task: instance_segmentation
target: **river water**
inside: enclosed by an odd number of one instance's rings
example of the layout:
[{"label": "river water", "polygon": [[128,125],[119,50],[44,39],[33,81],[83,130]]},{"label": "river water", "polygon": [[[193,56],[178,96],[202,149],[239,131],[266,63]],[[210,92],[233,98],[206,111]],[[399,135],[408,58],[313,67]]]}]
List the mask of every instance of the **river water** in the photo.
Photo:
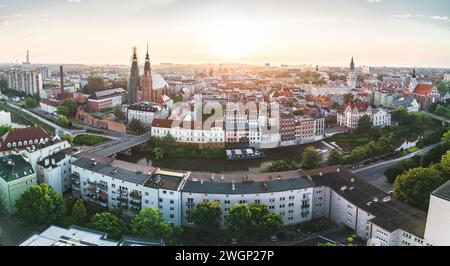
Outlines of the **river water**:
[{"label": "river water", "polygon": [[291,161],[296,160],[296,161],[300,160],[304,149],[309,146],[313,146],[324,152],[329,150],[329,148],[320,142],[315,143],[267,150],[264,150],[266,157],[253,160],[230,161],[226,159],[224,153],[224,159],[211,159],[189,158],[165,158],[162,160],[152,160],[150,155],[133,149],[131,156],[120,154],[116,155],[116,159],[148,166],[157,167],[165,169],[195,171],[202,171],[218,173],[234,173],[257,172],[270,166],[273,161],[280,160]]}]

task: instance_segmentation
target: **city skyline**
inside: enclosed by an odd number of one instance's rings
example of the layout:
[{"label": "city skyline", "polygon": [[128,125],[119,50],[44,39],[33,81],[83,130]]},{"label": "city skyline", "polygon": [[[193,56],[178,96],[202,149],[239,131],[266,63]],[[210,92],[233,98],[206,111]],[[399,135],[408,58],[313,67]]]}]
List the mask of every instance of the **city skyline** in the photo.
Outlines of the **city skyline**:
[{"label": "city skyline", "polygon": [[183,1],[171,0],[137,1],[130,3],[122,3],[118,1],[108,1],[108,12],[102,11],[106,1],[73,0],[17,1],[0,1],[0,33],[3,37],[0,52],[0,61],[5,64],[25,61],[26,50],[30,50],[31,61],[35,63],[90,64],[128,64],[130,60],[130,49],[137,45],[139,60],[143,62],[147,40],[150,46],[150,57],[153,64],[168,62],[184,64],[219,63],[237,63],[260,65],[265,63],[298,65],[305,64],[335,66],[348,66],[349,58],[354,55],[357,65],[412,67],[450,67],[450,38],[446,37],[450,34],[449,4],[441,0],[428,1],[382,0],[297,1],[283,0],[273,4],[269,1],[211,1],[197,0]]}]

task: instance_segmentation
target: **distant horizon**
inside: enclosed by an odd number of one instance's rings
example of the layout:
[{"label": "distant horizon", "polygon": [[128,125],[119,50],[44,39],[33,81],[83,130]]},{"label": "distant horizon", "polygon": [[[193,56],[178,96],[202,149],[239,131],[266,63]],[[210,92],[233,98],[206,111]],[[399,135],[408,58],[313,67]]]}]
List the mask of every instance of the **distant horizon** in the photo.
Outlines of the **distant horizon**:
[{"label": "distant horizon", "polygon": [[[196,66],[207,65],[241,65],[246,66],[265,67],[265,63],[269,63],[271,67],[281,67],[282,65],[289,66],[310,66],[315,68],[318,65],[319,67],[342,68],[348,68],[350,63],[346,64],[338,65],[327,64],[321,65],[311,63],[273,63],[269,62],[263,63],[233,62],[177,62],[163,61],[161,62],[150,62],[154,66],[161,66],[161,64],[186,65],[192,65]],[[31,65],[71,65],[94,66],[130,66],[132,62],[124,63],[93,63],[59,62],[34,62],[30,59]],[[403,69],[407,68],[414,69],[435,69],[450,70],[450,66],[422,66],[416,65],[412,66],[390,65],[373,65],[359,64],[355,63],[356,68],[357,67],[384,68],[398,68]],[[1,62],[0,60],[0,65],[21,65],[25,62],[24,60],[20,62]],[[145,60],[139,60],[139,65],[143,65]]]},{"label": "distant horizon", "polygon": [[304,64],[308,65],[347,66],[354,55],[357,65],[396,67],[450,68],[450,6],[447,0],[281,0],[276,1],[266,0],[148,0],[132,1],[110,0],[47,0],[31,1],[3,0],[0,6],[0,61],[18,63],[24,61],[27,48],[31,53],[31,62],[78,64],[100,64],[105,65],[128,64],[133,46],[137,46],[139,58],[144,59],[147,42],[149,46],[151,59],[156,64],[162,62],[178,62],[182,64],[198,64],[206,62],[229,63],[237,62],[253,65],[262,65],[267,62],[276,65],[284,64],[291,65]]}]

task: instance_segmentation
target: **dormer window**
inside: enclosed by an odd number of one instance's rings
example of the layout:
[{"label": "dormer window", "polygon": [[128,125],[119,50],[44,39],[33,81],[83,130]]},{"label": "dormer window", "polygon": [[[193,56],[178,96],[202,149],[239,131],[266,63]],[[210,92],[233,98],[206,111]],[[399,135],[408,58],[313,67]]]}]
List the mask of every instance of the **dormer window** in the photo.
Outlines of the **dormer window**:
[{"label": "dormer window", "polygon": [[36,138],[34,141],[35,144],[38,144],[39,142]]},{"label": "dormer window", "polygon": [[48,142],[50,140],[47,138],[45,138],[45,142]]},{"label": "dormer window", "polygon": [[13,142],[12,146],[14,147],[18,146],[16,144],[16,142]]},{"label": "dormer window", "polygon": [[27,141],[24,141],[23,145],[26,146],[28,145]]},{"label": "dormer window", "polygon": [[21,145],[22,147],[22,142],[20,140],[18,143],[19,148]]},{"label": "dormer window", "polygon": [[7,143],[7,147],[10,148],[11,148],[11,143]]}]

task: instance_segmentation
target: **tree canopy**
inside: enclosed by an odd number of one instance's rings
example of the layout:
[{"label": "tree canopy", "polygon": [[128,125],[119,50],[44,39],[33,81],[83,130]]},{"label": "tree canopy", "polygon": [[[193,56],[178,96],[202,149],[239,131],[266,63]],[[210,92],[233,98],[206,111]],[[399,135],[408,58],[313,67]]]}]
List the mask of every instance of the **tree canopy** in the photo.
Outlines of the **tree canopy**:
[{"label": "tree canopy", "polygon": [[263,204],[253,203],[249,205],[237,204],[231,208],[226,218],[227,224],[227,230],[233,238],[237,238],[244,242],[248,241],[265,240],[276,233],[280,228],[282,224],[281,216],[268,210],[267,206]]},{"label": "tree canopy", "polygon": [[72,208],[72,216],[75,220],[76,222],[81,223],[85,222],[87,215],[86,209],[84,203],[82,199],[78,199]]},{"label": "tree canopy", "polygon": [[217,201],[204,201],[197,204],[190,214],[190,218],[194,223],[195,228],[196,227],[197,231],[202,238],[207,238],[213,240],[219,235],[220,231],[220,227],[222,216],[222,211],[220,205]]},{"label": "tree canopy", "polygon": [[308,146],[304,151],[302,157],[302,167],[307,170],[310,169],[318,168],[320,165],[321,157],[315,147],[311,146]]},{"label": "tree canopy", "polygon": [[329,157],[328,155],[328,160],[327,160],[329,165],[338,165],[343,163],[343,159],[342,155],[340,151],[336,149],[332,149],[330,152]]},{"label": "tree canopy", "polygon": [[61,222],[67,211],[63,197],[48,185],[44,183],[29,188],[24,192],[21,195],[17,200],[15,205],[17,210],[16,215],[25,225],[32,225],[47,226]]},{"label": "tree canopy", "polygon": [[365,134],[369,133],[371,128],[372,128],[372,123],[371,118],[367,115],[363,115],[358,121],[357,130],[359,134]]},{"label": "tree canopy", "polygon": [[143,209],[132,219],[131,226],[131,230],[132,234],[138,237],[145,238],[159,239],[163,239],[169,244],[174,243],[176,239],[177,235],[180,231],[180,228],[175,228],[172,224],[163,221],[163,216],[160,210],[156,208],[150,206]]},{"label": "tree canopy", "polygon": [[90,221],[88,225],[89,228],[103,232],[107,233],[109,238],[114,239],[120,239],[123,235],[126,230],[126,226],[124,222],[120,218],[113,214],[109,212],[101,212],[103,213],[98,213],[93,216]]},{"label": "tree canopy", "polygon": [[103,78],[104,77],[91,76],[87,78],[88,83],[82,88],[82,92],[86,94],[91,94],[98,91],[102,91],[107,89],[107,86]]},{"label": "tree canopy", "polygon": [[129,124],[128,127],[131,131],[136,133],[139,134],[140,134],[144,129],[141,122],[140,121],[136,119],[132,119]]},{"label": "tree canopy", "polygon": [[430,193],[446,182],[447,180],[435,166],[427,168],[419,167],[411,169],[397,177],[394,184],[394,197],[408,204],[425,211],[428,209]]}]

